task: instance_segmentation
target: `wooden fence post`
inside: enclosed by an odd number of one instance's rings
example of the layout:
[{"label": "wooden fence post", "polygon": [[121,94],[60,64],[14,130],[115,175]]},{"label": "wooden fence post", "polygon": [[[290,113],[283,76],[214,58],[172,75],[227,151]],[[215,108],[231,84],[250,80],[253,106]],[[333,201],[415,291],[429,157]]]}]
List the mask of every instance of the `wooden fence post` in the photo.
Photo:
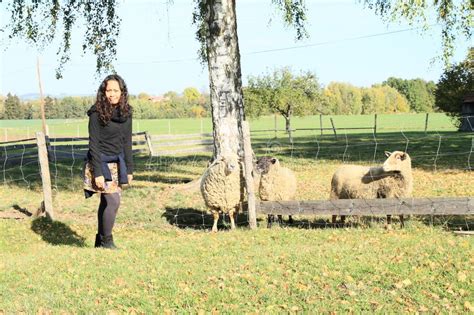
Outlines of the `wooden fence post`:
[{"label": "wooden fence post", "polygon": [[243,135],[244,147],[244,159],[245,179],[247,192],[248,206],[248,211],[249,225],[252,230],[257,229],[256,212],[256,199],[254,189],[254,183],[252,174],[253,164],[253,158],[251,145],[250,132],[249,125],[247,121],[243,121],[242,124]]},{"label": "wooden fence post", "polygon": [[154,156],[153,148],[152,144],[151,139],[147,131],[145,131],[145,134],[144,134],[150,156]]},{"label": "wooden fence post", "polygon": [[377,131],[377,114],[374,114],[374,125],[373,129],[374,131],[374,135],[376,135]]},{"label": "wooden fence post", "polygon": [[277,138],[277,114],[274,114],[274,138]]},{"label": "wooden fence post", "polygon": [[51,183],[49,168],[48,155],[45,136],[43,132],[36,132],[36,137],[38,149],[38,155],[40,164],[41,172],[42,183],[43,193],[43,199],[44,209],[46,213],[46,216],[52,220],[54,219],[52,198]]},{"label": "wooden fence post", "polygon": [[426,134],[428,127],[429,113],[426,113],[425,123],[425,127],[424,131]]},{"label": "wooden fence post", "polygon": [[322,114],[319,115],[320,121],[320,127],[321,137],[323,134],[323,125],[322,120],[323,122],[322,115]]},{"label": "wooden fence post", "polygon": [[333,130],[336,141],[337,139],[337,135],[335,126],[333,120],[332,116],[330,119],[330,120]]}]

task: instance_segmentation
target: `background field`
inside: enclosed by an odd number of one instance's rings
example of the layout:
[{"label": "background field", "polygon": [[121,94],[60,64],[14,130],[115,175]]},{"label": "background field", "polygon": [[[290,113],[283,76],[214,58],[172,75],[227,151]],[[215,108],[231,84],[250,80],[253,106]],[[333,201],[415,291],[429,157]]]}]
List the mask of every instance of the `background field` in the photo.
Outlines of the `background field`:
[{"label": "background field", "polygon": [[[31,213],[35,212],[41,200],[41,181],[36,163],[0,169],[0,201],[0,283],[0,313],[64,311],[93,313],[118,312],[141,313],[203,312],[242,313],[264,312],[268,313],[329,312],[473,312],[474,298],[474,240],[470,237],[453,236],[452,229],[473,229],[473,217],[411,217],[406,228],[387,231],[383,228],[384,218],[365,218],[362,225],[353,224],[343,228],[332,228],[327,217],[296,217],[295,225],[266,229],[265,218],[260,217],[257,231],[248,231],[246,215],[239,215],[237,231],[229,231],[227,216],[219,225],[220,233],[208,233],[213,220],[207,213],[199,192],[185,189],[187,183],[198,178],[205,170],[210,154],[197,155],[160,157],[135,156],[136,170],[134,184],[124,191],[114,236],[121,250],[116,252],[92,249],[95,232],[97,196],[86,200],[82,196],[80,175],[83,161],[66,160],[50,165],[57,221],[51,222],[44,218],[32,219]],[[473,196],[472,171],[468,171],[474,164],[473,133],[459,133],[449,126],[449,118],[437,114],[430,117],[428,133],[424,132],[424,115],[379,116],[379,131],[375,139],[371,131],[340,133],[337,141],[329,130],[321,136],[319,131],[296,131],[294,146],[290,145],[284,133],[253,133],[253,147],[257,155],[269,154],[277,156],[283,164],[293,169],[298,177],[298,200],[328,199],[330,176],[341,163],[373,164],[383,162],[385,150],[408,150],[414,162],[414,197]],[[51,121],[52,131],[62,135],[87,135],[85,121]],[[373,116],[334,116],[336,127],[373,125]],[[200,133],[200,120],[171,120],[172,133]],[[168,121],[138,121],[140,129],[154,134],[168,133]],[[319,117],[295,119],[295,128],[319,127]],[[251,122],[252,130],[273,128],[274,117]],[[16,122],[17,127],[30,123],[30,131],[41,126],[37,121]],[[15,122],[3,121],[1,127],[15,127]],[[209,131],[208,121],[202,125],[205,132]]]},{"label": "background field", "polygon": [[[167,119],[134,120],[133,132],[147,131],[151,134],[179,134],[207,132],[212,132],[212,124],[210,118]],[[426,114],[396,114],[394,115],[378,115],[378,130],[386,132],[424,131]],[[35,136],[33,132],[40,131],[42,127],[41,120],[0,120],[0,137],[2,141]],[[50,137],[71,136],[87,136],[87,119],[50,119],[48,122]],[[333,118],[336,128],[361,127],[374,127],[374,115],[336,115],[323,116],[323,128],[331,128],[330,118]],[[455,131],[456,129],[452,123],[451,118],[441,113],[429,113],[428,131]],[[320,116],[307,116],[305,117],[293,117],[292,122],[292,128],[320,128]],[[266,116],[258,119],[250,119],[251,130],[274,129],[275,125],[275,116]],[[284,129],[285,123],[281,116],[277,116],[276,120],[277,129]],[[319,134],[319,130],[315,131],[299,132],[303,134]],[[343,133],[353,133],[358,131],[346,131]],[[331,130],[326,130],[325,133],[332,134]]]}]

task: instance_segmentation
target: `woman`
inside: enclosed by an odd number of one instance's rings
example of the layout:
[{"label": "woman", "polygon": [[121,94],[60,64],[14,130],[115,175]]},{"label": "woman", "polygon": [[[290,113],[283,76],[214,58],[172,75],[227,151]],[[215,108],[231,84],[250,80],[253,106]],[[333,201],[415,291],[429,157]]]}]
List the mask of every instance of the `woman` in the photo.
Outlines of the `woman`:
[{"label": "woman", "polygon": [[131,183],[133,176],[132,145],[132,109],[128,102],[128,91],[124,80],[119,76],[114,74],[106,77],[99,87],[95,104],[88,110],[89,122],[89,149],[85,166],[84,187],[86,198],[90,197],[93,193],[100,193],[100,202],[98,210],[98,232],[96,236],[95,247],[100,247],[116,249],[113,239],[112,231],[120,202],[122,185]]}]

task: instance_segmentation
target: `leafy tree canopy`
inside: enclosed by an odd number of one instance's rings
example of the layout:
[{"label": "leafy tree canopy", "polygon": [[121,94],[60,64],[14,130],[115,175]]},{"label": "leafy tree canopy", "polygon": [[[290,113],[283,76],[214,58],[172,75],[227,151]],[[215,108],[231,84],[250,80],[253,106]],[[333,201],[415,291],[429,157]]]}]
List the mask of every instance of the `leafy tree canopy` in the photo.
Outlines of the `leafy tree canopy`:
[{"label": "leafy tree canopy", "polygon": [[411,110],[415,112],[433,112],[435,105],[434,96],[434,92],[436,88],[435,83],[431,81],[427,82],[421,79],[416,79],[408,80],[392,77],[383,82],[384,85],[387,85],[395,89],[401,93],[407,100],[409,104]]},{"label": "leafy tree canopy", "polygon": [[318,104],[320,98],[321,88],[315,73],[307,72],[297,75],[293,74],[289,68],[283,68],[274,71],[273,73],[266,74],[259,76],[253,76],[249,77],[247,88],[244,90],[246,105],[246,115],[253,116],[258,116],[263,113],[274,112],[281,114],[286,118],[296,115],[305,115],[311,113]]},{"label": "leafy tree canopy", "polygon": [[435,103],[438,108],[452,116],[457,120],[460,117],[463,99],[468,93],[474,93],[474,77],[473,73],[474,67],[474,48],[471,48],[470,54],[465,61],[455,64],[448,69],[446,69],[439,80],[435,93]]}]

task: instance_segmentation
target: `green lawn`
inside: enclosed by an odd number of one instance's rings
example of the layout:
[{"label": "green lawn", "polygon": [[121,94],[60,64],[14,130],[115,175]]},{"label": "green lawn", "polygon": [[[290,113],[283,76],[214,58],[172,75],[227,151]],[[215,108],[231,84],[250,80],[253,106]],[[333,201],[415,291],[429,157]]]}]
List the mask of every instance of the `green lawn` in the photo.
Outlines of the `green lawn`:
[{"label": "green lawn", "polygon": [[404,230],[387,233],[382,229],[263,229],[253,232],[242,229],[214,234],[201,231],[166,228],[143,228],[121,225],[116,230],[115,236],[121,251],[97,250],[92,247],[93,226],[71,222],[50,224],[46,219],[16,221],[0,220],[0,312],[11,313],[204,313],[311,313],[318,312],[439,313],[465,313],[473,311],[473,238],[456,237],[439,229],[416,225]]}]

